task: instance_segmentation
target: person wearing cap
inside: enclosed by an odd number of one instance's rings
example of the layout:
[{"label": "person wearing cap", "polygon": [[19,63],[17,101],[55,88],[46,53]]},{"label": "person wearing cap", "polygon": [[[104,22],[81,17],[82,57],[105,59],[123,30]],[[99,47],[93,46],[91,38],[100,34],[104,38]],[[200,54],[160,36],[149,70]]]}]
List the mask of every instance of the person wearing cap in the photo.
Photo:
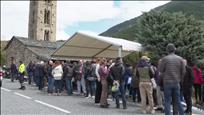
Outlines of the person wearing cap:
[{"label": "person wearing cap", "polygon": [[163,80],[164,94],[165,104],[164,102],[165,110],[165,115],[170,115],[171,113],[170,104],[171,106],[171,100],[174,94],[176,102],[176,103],[178,106],[179,115],[184,115],[184,111],[181,103],[180,96],[180,82],[182,82],[183,77],[185,73],[185,65],[183,62],[183,58],[175,54],[176,49],[174,45],[175,44],[168,44],[166,48],[168,55],[162,58],[161,62],[159,65],[159,70],[163,75],[162,74]]},{"label": "person wearing cap", "polygon": [[[154,88],[156,84],[154,80],[153,74],[154,74],[151,68],[151,67],[148,62],[149,60],[150,59],[146,56],[142,56],[140,61],[138,63],[136,69],[136,76],[140,77],[139,78],[139,82],[140,80],[139,84],[140,94],[142,106],[142,113],[146,114],[147,113],[151,113],[151,114],[155,113],[154,109],[153,94],[153,86]],[[147,103],[146,97],[148,97],[149,107],[150,107],[148,111],[147,108],[146,101]]]}]

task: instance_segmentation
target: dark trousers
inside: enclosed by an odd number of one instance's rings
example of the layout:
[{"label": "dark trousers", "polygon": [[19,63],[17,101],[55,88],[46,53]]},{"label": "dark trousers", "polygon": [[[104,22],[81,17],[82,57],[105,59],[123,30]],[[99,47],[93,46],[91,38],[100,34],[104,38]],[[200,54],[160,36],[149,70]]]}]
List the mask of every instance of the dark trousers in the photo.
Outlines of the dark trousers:
[{"label": "dark trousers", "polygon": [[54,85],[54,78],[52,77],[48,77],[48,93],[53,93]]},{"label": "dark trousers", "polygon": [[30,85],[33,80],[33,72],[28,72],[28,82]]},{"label": "dark trousers", "polygon": [[201,85],[199,84],[194,84],[195,92],[195,98],[197,102],[201,102]]},{"label": "dark trousers", "polygon": [[119,91],[115,93],[116,95],[115,96],[116,102],[116,106],[119,107],[120,107],[120,104],[119,102],[120,94],[122,98],[123,108],[126,108],[126,102],[125,91],[124,87],[125,89],[124,85],[125,87],[124,83],[121,83],[119,87]]},{"label": "dark trousers", "polygon": [[97,81],[91,81],[87,80],[87,95],[90,94],[92,96],[96,95],[95,94],[96,87],[96,83],[95,82]]},{"label": "dark trousers", "polygon": [[14,79],[16,79],[17,74],[15,73],[11,73],[11,80],[13,83]]},{"label": "dark trousers", "polygon": [[153,95],[154,105],[158,105],[157,102],[157,100],[156,89],[153,89]]},{"label": "dark trousers", "polygon": [[192,94],[192,88],[185,88],[183,91],[184,98],[187,105],[187,110],[186,108],[187,112],[192,112],[192,98],[191,100]]},{"label": "dark trousers", "polygon": [[137,102],[141,102],[141,100],[139,88],[131,88],[132,98],[133,96],[133,102],[136,102],[136,95],[137,97]]},{"label": "dark trousers", "polygon": [[70,95],[72,95],[73,90],[72,83],[72,78],[70,76],[69,78],[67,77],[65,78],[66,84],[67,94]]},{"label": "dark trousers", "polygon": [[54,81],[55,89],[55,93],[61,93],[62,89],[61,90],[62,86],[62,81],[60,80],[56,80]]},{"label": "dark trousers", "polygon": [[100,101],[102,90],[102,86],[101,82],[96,81],[96,88],[95,99],[95,103],[100,103]]},{"label": "dark trousers", "polygon": [[19,77],[18,75],[20,85],[22,86],[20,87],[25,87],[24,82],[24,74],[23,73],[19,73]]},{"label": "dark trousers", "polygon": [[42,89],[44,86],[44,76],[39,76],[39,82],[38,86],[39,90],[43,90]]}]

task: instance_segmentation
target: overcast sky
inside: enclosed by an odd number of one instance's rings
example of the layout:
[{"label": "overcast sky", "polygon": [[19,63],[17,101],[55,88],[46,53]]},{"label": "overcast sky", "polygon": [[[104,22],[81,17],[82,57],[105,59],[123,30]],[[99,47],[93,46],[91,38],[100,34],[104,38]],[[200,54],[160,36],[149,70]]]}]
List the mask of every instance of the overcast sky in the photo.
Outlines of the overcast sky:
[{"label": "overcast sky", "polygon": [[[142,14],[142,12],[147,11],[164,4],[168,3],[170,1],[82,1],[57,1],[57,40],[66,40],[77,31],[86,31],[95,33],[99,34],[105,31],[111,27],[117,24],[130,19],[138,16]],[[28,33],[28,25],[29,5],[29,1],[1,1],[1,40],[10,40],[12,36],[16,35],[17,36],[27,37]]]}]

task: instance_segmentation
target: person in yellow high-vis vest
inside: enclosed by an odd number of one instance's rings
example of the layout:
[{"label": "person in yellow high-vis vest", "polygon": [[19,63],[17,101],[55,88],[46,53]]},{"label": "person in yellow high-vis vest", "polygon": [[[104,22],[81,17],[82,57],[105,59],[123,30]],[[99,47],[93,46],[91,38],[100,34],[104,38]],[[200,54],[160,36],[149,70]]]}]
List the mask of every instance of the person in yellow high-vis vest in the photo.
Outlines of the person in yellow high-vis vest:
[{"label": "person in yellow high-vis vest", "polygon": [[21,61],[19,61],[20,65],[18,69],[19,75],[19,80],[21,87],[18,89],[22,89],[25,90],[24,79],[25,71],[26,67],[25,69],[25,64]]}]

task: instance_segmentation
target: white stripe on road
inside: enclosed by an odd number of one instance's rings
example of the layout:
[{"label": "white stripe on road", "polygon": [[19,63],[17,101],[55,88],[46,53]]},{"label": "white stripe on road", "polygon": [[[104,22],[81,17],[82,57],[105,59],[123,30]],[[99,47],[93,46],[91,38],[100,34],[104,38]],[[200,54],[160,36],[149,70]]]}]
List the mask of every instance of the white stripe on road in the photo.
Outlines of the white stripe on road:
[{"label": "white stripe on road", "polygon": [[13,93],[15,94],[28,99],[32,99],[32,98],[19,93],[15,92]]},{"label": "white stripe on road", "polygon": [[1,87],[1,89],[3,89],[5,91],[10,92],[11,90]]},{"label": "white stripe on road", "polygon": [[60,108],[49,104],[43,102],[38,100],[35,100],[35,102],[39,103],[44,105],[55,109],[61,111],[65,113],[69,113],[67,114],[71,113],[71,112]]}]

